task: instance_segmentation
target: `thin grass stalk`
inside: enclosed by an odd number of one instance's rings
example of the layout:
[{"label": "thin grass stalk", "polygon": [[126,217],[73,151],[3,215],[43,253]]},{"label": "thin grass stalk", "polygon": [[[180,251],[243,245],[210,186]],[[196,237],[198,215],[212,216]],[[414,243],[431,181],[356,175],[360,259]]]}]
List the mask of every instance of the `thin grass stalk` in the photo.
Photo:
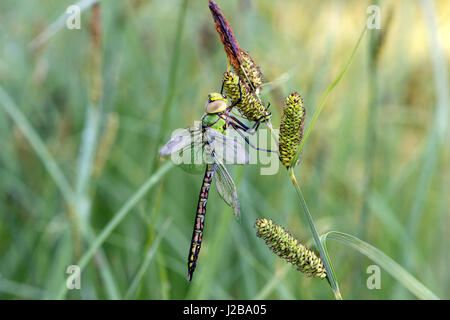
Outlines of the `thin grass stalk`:
[{"label": "thin grass stalk", "polygon": [[0,292],[10,294],[16,297],[27,299],[35,300],[42,299],[46,292],[45,290],[37,287],[31,286],[27,284],[14,281],[2,277],[0,280]]},{"label": "thin grass stalk", "polygon": [[[152,155],[158,154],[158,149],[162,143],[168,127],[174,98],[175,98],[175,91],[177,80],[178,70],[181,53],[181,45],[187,11],[188,0],[183,1],[178,17],[174,43],[174,47],[172,57],[170,64],[167,95],[162,109],[161,124]],[[165,267],[163,255],[157,252],[156,257],[160,278],[163,297],[167,300],[169,297],[169,291],[167,283],[168,276]],[[158,213],[158,205],[160,201],[155,201],[155,192],[151,192],[148,198],[148,203],[153,203],[151,212]],[[154,157],[151,169],[152,171],[159,167],[160,163],[158,157]],[[163,191],[163,184],[161,184],[157,192],[158,196],[158,200],[161,198]],[[150,229],[147,245],[148,245],[149,241],[154,238],[154,230]]]},{"label": "thin grass stalk", "polygon": [[[55,34],[66,26],[66,22],[68,17],[68,13],[64,12],[49,26],[29,43],[29,47],[33,50],[36,50],[50,40]],[[88,9],[92,6],[96,4],[102,0],[81,0],[74,4],[80,8],[80,13]]]},{"label": "thin grass stalk", "polygon": [[[376,121],[378,105],[378,52],[380,44],[379,42],[380,34],[379,30],[374,29],[370,31],[370,35],[368,39],[368,98],[366,126],[365,148],[364,155],[364,179],[362,189],[362,204],[360,213],[359,230],[359,237],[365,240],[368,227],[370,209],[369,204],[369,200],[374,178],[374,167],[376,152]],[[360,273],[355,270],[355,276],[353,279],[354,284],[362,283]],[[360,257],[354,265],[357,269],[361,263]],[[357,292],[361,291],[360,285],[355,285]],[[373,1],[373,5],[378,5],[378,1]]]},{"label": "thin grass stalk", "polygon": [[339,288],[335,273],[330,260],[321,242],[310,212],[308,208],[299,185],[297,182],[293,169],[293,167],[289,167],[289,173],[290,177],[295,189],[304,213],[313,236],[314,242],[318,250],[320,257],[322,260],[327,273],[327,279],[334,294],[336,300],[342,300],[342,297]]},{"label": "thin grass stalk", "polygon": [[89,188],[95,154],[97,146],[98,134],[101,119],[100,106],[103,92],[102,75],[102,20],[100,3],[95,3],[92,8],[91,27],[91,40],[88,52],[88,57],[86,75],[88,82],[89,102],[86,109],[86,117],[79,152],[75,193],[76,201],[76,213],[80,222],[81,232],[86,234],[89,229],[90,210],[91,202],[89,192]]},{"label": "thin grass stalk", "polygon": [[[150,154],[153,160],[151,165],[150,172],[152,172],[159,167],[160,163],[158,156],[157,157],[159,148],[163,142],[164,136],[169,125],[170,116],[174,97],[181,50],[181,41],[186,17],[188,0],[184,0],[178,16],[176,32],[174,40],[174,47],[170,67],[168,82],[168,90],[164,104],[162,108],[161,125],[156,139],[154,143],[154,148]],[[147,205],[153,202],[153,212],[155,203],[154,200],[155,193],[151,191],[148,197]]]},{"label": "thin grass stalk", "polygon": [[297,152],[296,156],[292,163],[296,163],[298,158],[299,157],[308,138],[326,102],[329,95],[332,91],[339,83],[345,74],[351,64],[352,61],[367,29],[366,25],[365,25],[356,44],[355,45],[350,55],[343,68],[334,81],[330,85],[323,94],[318,105],[317,109],[316,109],[311,122],[306,130]]},{"label": "thin grass stalk", "polygon": [[429,1],[421,1],[422,7],[427,23],[430,41],[430,54],[432,57],[434,81],[437,98],[436,110],[431,124],[426,146],[424,150],[424,160],[417,185],[417,189],[414,203],[411,210],[410,218],[408,228],[412,240],[415,241],[420,223],[423,214],[424,204],[428,190],[437,167],[437,160],[441,151],[441,147],[445,141],[448,127],[448,117],[450,110],[450,103],[448,74],[446,73],[447,65],[445,57],[438,33],[437,20],[433,3]]},{"label": "thin grass stalk", "polygon": [[127,291],[125,295],[126,299],[130,299],[131,295],[135,292],[140,282],[148,268],[153,257],[158,251],[157,250],[161,241],[166,234],[168,228],[172,222],[172,218],[168,218],[163,224],[160,231],[152,243],[150,247],[146,252],[147,252],[143,261],[132,281],[130,286]]},{"label": "thin grass stalk", "polygon": [[154,146],[153,152],[150,153],[153,158],[153,162],[150,171],[152,171],[159,166],[159,159],[157,156],[159,147],[163,142],[169,123],[174,98],[178,72],[180,56],[181,54],[181,45],[185,22],[187,9],[188,0],[184,0],[179,12],[174,43],[174,47],[170,67],[168,82],[168,90],[164,104],[162,108],[161,125]]},{"label": "thin grass stalk", "polygon": [[[88,250],[84,254],[77,264],[80,268],[81,271],[87,266],[97,251],[114,230],[123,220],[127,216],[131,210],[147,193],[156,183],[160,181],[165,174],[174,166],[172,162],[166,162],[134,193],[114,215],[114,216],[110,221],[103,229],[101,233],[93,240]],[[67,292],[67,288],[64,281],[58,294],[55,299],[63,299]]]},{"label": "thin grass stalk", "polygon": [[[94,256],[95,263],[98,274],[103,282],[105,287],[105,291],[108,299],[111,300],[120,300],[122,297],[119,288],[116,283],[113,272],[108,259],[102,248],[100,248]],[[89,226],[88,230],[85,237],[90,244],[95,240],[95,234],[93,229]]]},{"label": "thin grass stalk", "polygon": [[321,236],[321,242],[322,242],[326,252],[326,240],[329,239],[335,240],[341,242],[350,247],[356,250],[370,259],[381,267],[398,281],[419,299],[430,300],[439,300],[439,297],[435,294],[407,271],[380,250],[366,242],[363,241],[351,235],[336,231],[331,231]]},{"label": "thin grass stalk", "polygon": [[23,113],[4,89],[0,86],[0,105],[12,119],[17,126],[23,133],[29,143],[39,157],[50,176],[53,180],[60,191],[67,205],[70,207],[74,205],[75,199],[74,191],[67,179],[53,157],[40,137]]},{"label": "thin grass stalk", "polygon": [[[76,211],[78,207],[75,192],[70,185],[54,159],[49,152],[37,133],[28,121],[22,112],[17,107],[8,95],[0,87],[0,103],[22,131],[32,147],[40,158],[53,180],[60,190],[66,203],[71,227],[72,231],[75,235],[74,239],[76,243],[80,241],[81,237],[77,236],[78,231],[80,227],[78,216],[79,216]],[[89,237],[93,236],[88,230],[85,237]],[[104,271],[107,273],[109,269]],[[115,294],[113,297],[117,297]]]},{"label": "thin grass stalk", "polygon": [[450,110],[450,97],[449,93],[448,68],[440,37],[435,8],[432,1],[421,0],[421,5],[427,28],[428,33],[430,53],[433,70],[434,83],[436,94],[436,106],[434,114],[427,137],[426,145],[423,152],[423,162],[420,170],[415,192],[414,201],[411,208],[407,229],[408,233],[408,238],[404,239],[403,259],[402,260],[407,267],[414,267],[418,269],[418,266],[413,266],[414,260],[411,254],[417,246],[417,239],[421,220],[423,216],[426,198],[437,169],[438,159],[442,151],[448,135],[448,121]]},{"label": "thin grass stalk", "polygon": [[[87,243],[91,243],[96,236],[90,225],[91,204],[92,202],[89,188],[91,184],[91,180],[97,147],[101,116],[101,107],[103,92],[102,62],[103,48],[102,12],[100,3],[96,3],[92,6],[91,21],[91,41],[89,49],[87,77],[89,85],[89,101],[86,112],[86,119],[82,137],[78,159],[78,166],[76,186],[75,190],[76,202],[76,214],[78,218],[80,230],[83,238]],[[120,299],[119,289],[115,283],[112,271],[107,258],[101,248],[96,255],[96,260],[100,275],[106,287],[106,293],[109,299]],[[75,251],[76,260],[81,257],[81,251]],[[82,247],[81,244],[77,244],[78,250]]]},{"label": "thin grass stalk", "polygon": [[[362,199],[363,201],[363,205],[361,209],[360,232],[360,237],[365,239],[369,210],[368,200],[373,181],[374,162],[376,151],[376,120],[378,104],[378,54],[378,39],[380,35],[378,30],[371,30],[369,39],[368,54],[368,89],[369,93],[368,112],[366,124],[366,135],[364,159],[364,179]],[[378,1],[374,1],[374,5],[378,5]]]},{"label": "thin grass stalk", "polygon": [[[153,158],[150,170],[152,172],[159,168],[160,164],[159,158],[157,156],[159,147],[162,143],[168,127],[174,98],[181,52],[181,45],[187,11],[188,0],[184,0],[181,6],[178,17],[172,57],[171,59],[168,80],[168,89],[163,107],[162,108],[161,125],[156,139],[154,144],[154,148],[150,154]],[[168,298],[169,294],[165,284],[167,281],[167,275],[165,271],[163,256],[157,253],[158,266],[160,274],[161,284],[163,288],[163,296]],[[158,201],[155,201],[155,190],[149,193],[146,207],[152,204],[151,212],[155,213],[157,210]],[[154,236],[154,230],[150,228],[146,246],[148,246]],[[156,192],[161,196],[162,192],[163,184],[161,184]]]},{"label": "thin grass stalk", "polygon": [[286,286],[282,281],[288,272],[292,267],[288,264],[284,264],[280,269],[276,269],[275,275],[271,270],[268,270],[261,262],[253,256],[254,253],[245,248],[236,239],[236,245],[238,249],[240,254],[239,256],[252,268],[250,272],[256,271],[258,274],[264,278],[265,284],[260,290],[251,296],[253,300],[262,300],[266,299],[271,292],[276,289],[285,296],[290,296],[286,299],[290,300],[295,299],[295,298],[288,290]]},{"label": "thin grass stalk", "polygon": [[290,264],[285,264],[275,275],[271,280],[266,283],[266,284],[260,291],[257,295],[254,300],[262,300],[266,299],[269,294],[273,291],[280,282],[286,275],[291,268]]},{"label": "thin grass stalk", "polygon": [[[154,151],[152,155],[158,154],[158,149],[162,143],[166,130],[169,126],[169,123],[173,101],[175,94],[176,83],[181,52],[181,43],[186,17],[188,0],[184,0],[181,7],[178,18],[174,44],[174,49],[170,66],[168,82],[168,89],[165,102],[162,109],[161,126],[156,141]],[[157,259],[159,267],[159,271],[161,274],[162,287],[165,288],[164,282],[167,277],[165,274],[163,261],[161,261],[162,257],[158,252],[157,254]],[[157,207],[159,202],[155,201],[155,192],[150,192],[148,203],[153,203],[152,212],[154,213],[158,213]],[[158,157],[154,157],[151,169],[152,171],[157,168],[160,164]],[[154,231],[150,228],[149,233],[148,244],[154,236]],[[159,199],[162,193],[163,184],[161,184],[157,192]],[[163,288],[163,296],[168,298],[168,291]]]},{"label": "thin grass stalk", "polygon": [[[159,279],[161,286],[161,293],[162,299],[166,300],[170,300],[170,287],[168,274],[166,269],[166,265],[164,255],[160,251],[156,251],[156,263],[158,270],[159,275]],[[153,221],[157,221],[159,216],[162,200],[164,193],[164,183],[160,183],[157,193],[154,199],[153,204],[152,212],[149,218]],[[155,242],[156,230],[153,225],[148,224],[148,235],[146,243],[146,251],[149,250],[150,246]]]}]

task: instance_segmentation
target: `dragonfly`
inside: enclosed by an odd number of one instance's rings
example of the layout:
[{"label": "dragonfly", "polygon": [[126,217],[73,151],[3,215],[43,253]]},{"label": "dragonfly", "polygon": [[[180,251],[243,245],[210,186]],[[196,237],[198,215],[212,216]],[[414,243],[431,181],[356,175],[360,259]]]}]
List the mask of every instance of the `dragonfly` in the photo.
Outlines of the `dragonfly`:
[{"label": "dragonfly", "polygon": [[[207,203],[210,189],[214,175],[216,176],[216,186],[219,194],[228,205],[233,209],[235,217],[239,220],[240,212],[239,202],[235,184],[224,163],[231,164],[247,164],[249,160],[249,155],[243,144],[236,136],[232,137],[226,134],[230,125],[238,132],[251,130],[230,113],[233,105],[228,106],[228,99],[221,93],[209,93],[205,108],[205,113],[198,124],[177,132],[160,150],[160,156],[165,157],[175,154],[186,157],[195,164],[206,164],[198,201],[188,259],[188,281],[191,281],[196,268],[202,242]],[[252,145],[245,136],[241,134],[246,142],[258,150],[263,150]]]}]

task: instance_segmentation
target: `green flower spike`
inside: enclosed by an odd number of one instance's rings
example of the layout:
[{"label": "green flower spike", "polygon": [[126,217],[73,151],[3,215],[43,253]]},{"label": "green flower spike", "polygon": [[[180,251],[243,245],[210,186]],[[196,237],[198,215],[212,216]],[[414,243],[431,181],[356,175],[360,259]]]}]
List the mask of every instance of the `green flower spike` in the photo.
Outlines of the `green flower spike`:
[{"label": "green flower spike", "polygon": [[279,135],[279,159],[285,167],[290,167],[296,165],[291,162],[296,154],[303,135],[304,121],[306,113],[301,96],[296,92],[292,92],[286,99],[286,103],[281,120]]},{"label": "green flower spike", "polygon": [[223,83],[226,94],[233,102],[239,111],[242,115],[244,117],[250,121],[258,121],[267,120],[271,118],[271,114],[266,108],[263,102],[260,101],[254,92],[251,91],[246,83],[240,80],[239,76],[237,76],[234,72],[229,71],[224,73],[224,83]]},{"label": "green flower spike", "polygon": [[272,222],[272,220],[262,219],[257,219],[255,225],[258,237],[263,239],[270,249],[281,258],[297,267],[298,270],[304,273],[309,277],[313,277],[323,279],[327,277],[327,275],[322,260],[313,251],[308,249],[296,239],[290,235],[290,233],[282,227]]},{"label": "green flower spike", "polygon": [[258,95],[260,90],[263,82],[263,75],[259,67],[255,63],[251,57],[248,53],[242,50],[241,53],[241,70],[238,72],[241,79],[244,80],[251,89]]}]

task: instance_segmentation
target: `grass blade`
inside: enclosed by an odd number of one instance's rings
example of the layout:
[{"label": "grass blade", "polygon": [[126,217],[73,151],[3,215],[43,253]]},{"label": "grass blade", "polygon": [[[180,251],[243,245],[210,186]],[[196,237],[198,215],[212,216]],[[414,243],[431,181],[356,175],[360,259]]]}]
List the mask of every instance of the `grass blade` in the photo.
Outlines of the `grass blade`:
[{"label": "grass blade", "polygon": [[[182,49],[181,45],[187,10],[187,6],[188,0],[184,0],[181,7],[178,18],[173,53],[171,60],[168,82],[168,88],[166,98],[162,110],[162,114],[160,124],[160,129],[158,133],[152,154],[157,154],[158,150],[162,143],[168,127],[170,119],[173,102],[175,95],[176,84],[180,59]],[[158,166],[158,158],[154,157],[151,169],[152,170]]]},{"label": "grass blade", "polygon": [[28,299],[41,299],[45,294],[45,290],[26,284],[22,283],[18,283],[4,278],[0,278],[0,292],[1,292],[13,295],[14,297],[18,297]]},{"label": "grass blade", "polygon": [[322,245],[321,241],[312,218],[301,190],[296,180],[292,166],[289,170],[291,179],[297,193],[299,199],[306,218],[308,222],[315,244],[319,252],[319,254],[323,262],[325,268],[327,272],[327,278],[330,285],[337,300],[342,300],[336,276],[329,257],[325,249]]},{"label": "grass blade", "polygon": [[[78,265],[82,271],[87,265],[96,252],[101,246],[105,240],[109,237],[112,232],[123,220],[131,210],[145,195],[164,175],[166,172],[174,166],[171,162],[167,162],[157,170],[121,208],[104,228],[102,232],[95,238],[90,247],[79,261]],[[62,300],[67,290],[65,284],[64,284],[57,298]]]},{"label": "grass blade", "polygon": [[[61,14],[56,20],[34,39],[29,43],[29,47],[34,50],[38,48],[45,43],[66,25],[66,21],[69,16],[70,15],[66,13]],[[101,0],[81,0],[74,4],[80,8],[80,13],[89,8]]]},{"label": "grass blade", "polygon": [[321,236],[321,241],[325,249],[326,247],[326,240],[329,239],[339,241],[351,247],[367,257],[379,265],[413,294],[420,299],[435,300],[439,299],[433,292],[426,287],[418,280],[398,264],[381,251],[369,244],[355,237],[341,232],[331,231]]},{"label": "grass blade", "polygon": [[256,294],[255,300],[261,300],[265,299],[286,275],[291,266],[287,264],[275,274],[275,275],[260,291],[257,295]]},{"label": "grass blade", "polygon": [[13,120],[23,133],[32,147],[35,151],[43,163],[52,178],[60,190],[68,205],[71,206],[74,200],[74,193],[71,186],[41,139],[28,120],[22,112],[16,105],[6,92],[0,86],[0,104]]},{"label": "grass blade", "polygon": [[158,247],[172,221],[169,217],[164,223],[159,233],[153,242],[152,246],[148,251],[142,264],[135,276],[126,294],[126,298],[129,299],[131,295],[136,289],[140,281],[144,275],[147,270],[150,263],[152,259],[155,254]]},{"label": "grass blade", "polygon": [[367,29],[367,27],[365,26],[348,59],[343,68],[337,77],[330,85],[323,94],[321,98],[318,106],[316,109],[311,122],[306,131],[303,137],[299,147],[296,155],[291,163],[294,164],[296,163],[298,158],[300,155],[305,143],[307,140],[321,112],[329,95],[333,89],[337,86],[342,79],[349,67],[353,59]]}]

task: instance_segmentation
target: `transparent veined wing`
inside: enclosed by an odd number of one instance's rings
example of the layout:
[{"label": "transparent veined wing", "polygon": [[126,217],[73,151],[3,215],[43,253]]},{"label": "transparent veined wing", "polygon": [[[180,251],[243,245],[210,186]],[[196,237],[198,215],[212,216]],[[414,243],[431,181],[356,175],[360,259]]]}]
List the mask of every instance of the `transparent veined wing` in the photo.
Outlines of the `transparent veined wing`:
[{"label": "transparent veined wing", "polygon": [[161,157],[170,157],[173,163],[177,165],[187,172],[199,174],[204,172],[205,158],[204,141],[201,128],[201,124],[197,124],[189,128],[176,130],[172,135],[172,138],[160,149],[159,153]]},{"label": "transparent veined wing", "polygon": [[175,130],[171,138],[160,150],[158,154],[162,157],[166,157],[170,155],[192,146],[192,145],[196,143],[201,142],[202,138],[202,134],[201,127],[199,128],[197,124],[193,126],[188,128]]},{"label": "transparent veined wing", "polygon": [[233,208],[234,216],[235,214],[236,219],[240,220],[240,209],[238,197],[236,187],[229,173],[223,163],[219,159],[215,158],[216,162],[215,170],[216,180],[216,185],[218,192],[222,198],[229,206]]},{"label": "transparent veined wing", "polygon": [[204,134],[209,144],[214,151],[215,157],[222,161],[226,164],[245,164],[249,163],[249,156],[247,151],[240,140],[235,136],[231,136],[225,135],[218,131],[211,128],[206,129]]}]

